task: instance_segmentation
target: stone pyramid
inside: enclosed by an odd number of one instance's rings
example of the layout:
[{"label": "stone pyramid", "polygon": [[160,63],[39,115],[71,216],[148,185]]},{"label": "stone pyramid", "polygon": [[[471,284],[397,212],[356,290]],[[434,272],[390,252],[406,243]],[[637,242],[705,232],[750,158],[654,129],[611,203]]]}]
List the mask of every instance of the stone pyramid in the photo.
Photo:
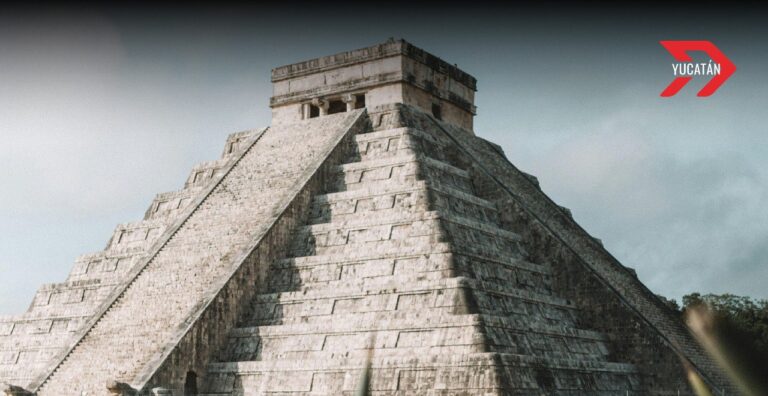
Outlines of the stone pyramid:
[{"label": "stone pyramid", "polygon": [[269,128],[230,135],[221,159],[196,166],[181,191],[158,194],[142,221],[119,225],[104,251],[79,257],[66,282],[41,287],[26,314],[0,319],[0,374],[7,395],[398,395],[692,395],[688,377],[697,374],[717,394],[737,394],[677,316],[571,218],[569,211],[552,202],[540,189],[535,178],[515,168],[496,145],[473,135],[475,78],[402,40],[390,42],[274,69],[273,123]]}]

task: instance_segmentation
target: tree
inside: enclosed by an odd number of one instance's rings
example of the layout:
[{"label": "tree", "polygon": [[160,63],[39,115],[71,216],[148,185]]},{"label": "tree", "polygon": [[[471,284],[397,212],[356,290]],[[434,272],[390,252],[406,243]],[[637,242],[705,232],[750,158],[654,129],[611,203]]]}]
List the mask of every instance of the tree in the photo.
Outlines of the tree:
[{"label": "tree", "polygon": [[729,321],[732,326],[741,333],[751,339],[754,349],[768,359],[768,300],[758,300],[747,297],[725,294],[721,295],[692,293],[683,297],[683,312],[692,307],[704,304],[710,308],[716,315],[725,320]]},{"label": "tree", "polygon": [[757,387],[768,390],[768,300],[758,300],[747,297],[725,294],[721,295],[693,293],[683,297],[683,314],[690,310],[703,309],[712,314],[713,322],[712,333],[719,343],[721,348],[730,358],[731,364]]}]

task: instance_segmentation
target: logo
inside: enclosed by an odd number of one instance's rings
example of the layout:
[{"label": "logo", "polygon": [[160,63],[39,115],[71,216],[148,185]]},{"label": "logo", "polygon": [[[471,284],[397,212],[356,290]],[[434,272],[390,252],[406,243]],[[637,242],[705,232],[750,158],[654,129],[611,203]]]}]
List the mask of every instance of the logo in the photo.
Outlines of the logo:
[{"label": "logo", "polygon": [[[695,76],[711,76],[710,80],[696,95],[700,97],[706,97],[711,95],[736,71],[736,67],[711,41],[660,41],[660,44],[679,62],[671,64],[675,78],[660,95],[664,97],[670,97],[676,94]],[[688,53],[690,51],[698,51],[705,52],[710,58],[709,62],[695,63]]]}]

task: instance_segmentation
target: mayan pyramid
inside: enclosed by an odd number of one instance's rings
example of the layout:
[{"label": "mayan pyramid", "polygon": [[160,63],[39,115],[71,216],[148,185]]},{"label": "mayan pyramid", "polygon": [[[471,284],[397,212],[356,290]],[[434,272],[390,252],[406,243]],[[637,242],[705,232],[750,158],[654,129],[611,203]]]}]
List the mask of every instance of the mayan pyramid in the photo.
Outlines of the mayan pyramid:
[{"label": "mayan pyramid", "polygon": [[182,190],[158,194],[141,221],[118,225],[104,250],[79,257],[65,282],[41,286],[25,314],[0,318],[0,377],[7,395],[394,395],[692,395],[688,375],[698,375],[717,395],[737,393],[673,312],[571,218],[570,212],[547,198],[534,178],[513,166],[498,146],[474,135],[476,78],[403,40],[392,40],[373,46],[273,69],[272,126],[234,134],[227,139],[222,158],[195,166]]}]

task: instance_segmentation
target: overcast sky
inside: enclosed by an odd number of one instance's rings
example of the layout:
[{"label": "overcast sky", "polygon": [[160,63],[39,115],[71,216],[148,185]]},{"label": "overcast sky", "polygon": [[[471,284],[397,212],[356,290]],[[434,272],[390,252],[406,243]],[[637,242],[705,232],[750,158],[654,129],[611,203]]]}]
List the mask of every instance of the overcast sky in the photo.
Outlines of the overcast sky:
[{"label": "overcast sky", "polygon": [[[598,12],[594,9],[446,7],[406,8],[399,6],[326,12],[298,4],[284,9],[74,10],[0,12],[0,314],[22,313],[40,284],[63,281],[78,255],[103,249],[117,223],[139,220],[156,193],[180,189],[193,164],[218,157],[228,133],[269,125],[270,69],[275,66],[375,44],[392,36],[402,37],[458,66],[478,78],[476,133],[502,145],[513,164],[538,177],[545,192],[572,211],[576,220],[626,265],[634,268],[652,291],[676,298],[694,291],[768,297],[768,76],[767,15],[751,10],[729,10],[719,13],[638,9]],[[695,97],[705,78],[692,83],[672,99],[658,96],[672,78],[671,57],[657,42],[666,39],[712,40],[737,65],[737,72],[712,98]]]}]

